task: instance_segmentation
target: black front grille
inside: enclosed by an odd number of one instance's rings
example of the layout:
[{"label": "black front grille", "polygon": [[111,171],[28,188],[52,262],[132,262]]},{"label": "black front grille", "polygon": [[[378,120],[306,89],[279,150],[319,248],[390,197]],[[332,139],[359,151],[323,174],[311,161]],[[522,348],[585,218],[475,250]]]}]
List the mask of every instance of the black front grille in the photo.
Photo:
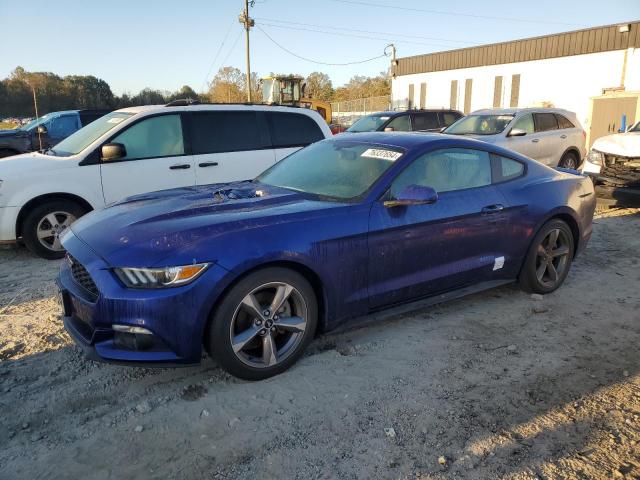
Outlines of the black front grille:
[{"label": "black front grille", "polygon": [[68,256],[68,260],[70,264],[72,276],[76,283],[84,289],[93,300],[97,299],[99,292],[93,280],[85,267],[69,254]]},{"label": "black front grille", "polygon": [[600,173],[600,181],[606,185],[617,187],[627,187],[636,188],[640,187],[640,159],[634,159],[617,157],[610,155],[605,155],[605,164]]}]

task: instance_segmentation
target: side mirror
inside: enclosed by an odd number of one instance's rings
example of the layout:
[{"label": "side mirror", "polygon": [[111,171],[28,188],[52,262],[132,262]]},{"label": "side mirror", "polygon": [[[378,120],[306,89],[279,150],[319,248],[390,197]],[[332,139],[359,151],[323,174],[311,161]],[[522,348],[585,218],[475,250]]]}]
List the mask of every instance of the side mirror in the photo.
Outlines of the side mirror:
[{"label": "side mirror", "polygon": [[526,131],[525,131],[521,129],[516,129],[514,128],[509,132],[508,137],[524,136],[527,134]]},{"label": "side mirror", "polygon": [[117,160],[123,158],[127,155],[125,146],[120,143],[107,143],[101,147],[101,160],[107,162]]},{"label": "side mirror", "polygon": [[39,125],[37,128],[37,133],[40,134],[44,135],[48,133],[48,132],[47,128],[43,125]]},{"label": "side mirror", "polygon": [[384,130],[384,132],[391,132],[395,131],[394,127],[385,127]]},{"label": "side mirror", "polygon": [[432,187],[415,185],[409,185],[393,200],[384,201],[384,206],[388,208],[400,206],[420,205],[431,204],[435,203],[438,199],[438,194]]}]

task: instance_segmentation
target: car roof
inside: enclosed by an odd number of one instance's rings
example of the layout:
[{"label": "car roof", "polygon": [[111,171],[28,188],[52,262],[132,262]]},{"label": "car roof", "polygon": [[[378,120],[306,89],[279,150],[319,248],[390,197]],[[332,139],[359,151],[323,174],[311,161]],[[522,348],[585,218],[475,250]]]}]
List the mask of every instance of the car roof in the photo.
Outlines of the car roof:
[{"label": "car roof", "polygon": [[528,107],[524,108],[503,108],[481,109],[470,113],[469,115],[514,115],[520,113],[556,113],[575,116],[575,113],[565,109],[545,107]]},{"label": "car roof", "polygon": [[178,105],[179,106],[162,105],[150,105],[126,107],[116,111],[119,112],[137,114],[141,114],[162,113],[174,111],[225,111],[234,110],[241,111],[245,110],[250,111],[265,111],[288,112],[298,113],[309,116],[318,115],[316,111],[300,107],[260,104],[233,104],[229,103],[223,104],[204,104]]},{"label": "car roof", "polygon": [[426,113],[449,112],[458,112],[457,110],[442,108],[427,108],[423,109],[410,109],[406,110],[384,111],[374,112],[365,116],[390,116],[388,117],[397,116],[418,113]]}]

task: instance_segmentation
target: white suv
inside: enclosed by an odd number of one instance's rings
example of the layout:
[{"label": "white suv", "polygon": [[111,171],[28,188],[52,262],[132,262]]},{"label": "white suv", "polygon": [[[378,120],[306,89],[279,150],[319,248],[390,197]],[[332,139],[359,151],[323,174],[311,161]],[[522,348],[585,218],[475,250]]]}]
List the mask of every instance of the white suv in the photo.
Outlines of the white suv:
[{"label": "white suv", "polygon": [[551,167],[559,166],[566,168],[577,169],[586,153],[585,148],[586,133],[573,112],[556,108],[510,108],[508,109],[489,109],[476,111],[461,119],[443,131],[447,134],[467,135],[520,153]]},{"label": "white suv", "polygon": [[44,258],[59,258],[64,254],[58,236],[77,218],[91,210],[101,208],[131,195],[173,188],[249,179],[301,147],[332,135],[328,126],[317,112],[302,108],[249,105],[224,105],[190,104],[183,101],[170,104],[127,108],[115,111],[89,124],[44,153],[31,153],[0,159],[0,243],[10,243],[21,237],[30,250]]}]

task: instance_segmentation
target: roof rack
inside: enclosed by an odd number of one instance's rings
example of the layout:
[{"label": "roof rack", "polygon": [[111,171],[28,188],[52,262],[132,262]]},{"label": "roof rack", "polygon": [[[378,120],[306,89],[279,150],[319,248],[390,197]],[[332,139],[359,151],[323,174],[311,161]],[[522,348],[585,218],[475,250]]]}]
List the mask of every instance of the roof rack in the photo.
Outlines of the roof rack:
[{"label": "roof rack", "polygon": [[306,108],[298,105],[285,105],[270,103],[244,102],[203,102],[189,98],[184,99],[178,99],[168,103],[163,106],[168,107],[182,106],[201,105],[233,105],[256,106],[271,106],[276,107],[299,108]]}]

